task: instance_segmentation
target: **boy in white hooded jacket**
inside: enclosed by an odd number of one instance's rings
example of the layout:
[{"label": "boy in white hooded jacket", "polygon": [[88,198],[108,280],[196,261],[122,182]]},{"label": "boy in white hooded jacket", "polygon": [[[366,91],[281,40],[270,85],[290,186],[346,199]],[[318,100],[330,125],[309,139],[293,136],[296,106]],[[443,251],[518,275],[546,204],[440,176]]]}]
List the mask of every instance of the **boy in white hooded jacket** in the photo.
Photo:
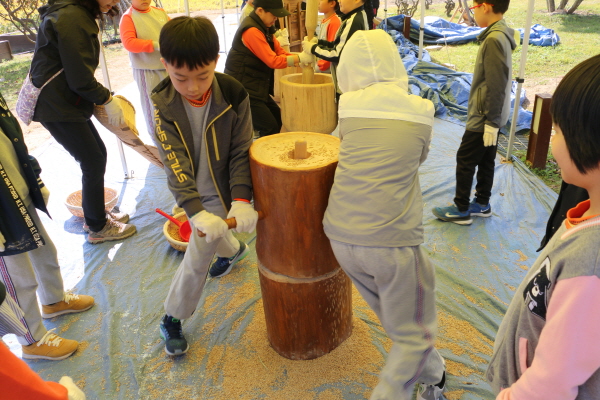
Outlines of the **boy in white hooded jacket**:
[{"label": "boy in white hooded jacket", "polygon": [[434,269],[419,245],[423,242],[422,216],[424,207],[417,169],[427,156],[432,134],[434,107],[431,101],[409,94],[407,74],[393,41],[383,30],[357,31],[348,42],[337,69],[339,86],[342,92],[339,107],[341,145],[335,178],[324,219],[324,229],[339,263],[376,314],[393,344],[377,385],[370,399],[411,400],[415,383],[422,383],[416,398],[420,400],[442,400],[446,377],[443,359],[434,347],[437,326],[434,288],[435,284]]}]

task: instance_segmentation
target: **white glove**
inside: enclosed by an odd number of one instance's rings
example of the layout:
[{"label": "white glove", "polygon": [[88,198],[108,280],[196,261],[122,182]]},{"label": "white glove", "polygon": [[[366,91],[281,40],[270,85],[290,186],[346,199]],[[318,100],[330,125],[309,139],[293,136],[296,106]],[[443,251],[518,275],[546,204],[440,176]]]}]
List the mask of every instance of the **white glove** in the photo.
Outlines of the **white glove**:
[{"label": "white glove", "polygon": [[157,41],[152,41],[153,45],[153,49],[156,51],[159,51],[160,50],[159,46],[159,42]]},{"label": "white glove", "polygon": [[241,201],[233,201],[232,206],[226,218],[236,218],[237,227],[233,230],[238,233],[245,232],[249,233],[255,230],[258,219],[258,213],[254,209],[252,204]]},{"label": "white glove", "polygon": [[44,202],[44,203],[47,207],[49,199],[50,195],[50,192],[47,186],[45,186],[40,189]]},{"label": "white glove", "polygon": [[283,28],[285,29],[279,30],[280,34],[277,38],[281,46],[288,46],[290,45],[289,38],[288,34],[287,29]]},{"label": "white glove", "polygon": [[484,147],[495,146],[497,145],[497,140],[499,128],[495,128],[489,125],[485,124],[485,128],[483,136],[483,141]]},{"label": "white glove", "polygon": [[227,225],[222,218],[220,218],[214,214],[210,213],[205,210],[203,210],[192,217],[190,221],[192,223],[193,227],[203,232],[206,236],[206,242],[209,243],[216,239],[220,238],[224,236],[228,230],[228,226]]},{"label": "white glove", "polygon": [[313,64],[315,60],[315,56],[311,54],[310,55],[304,52],[298,54],[300,61],[301,64],[308,65]]},{"label": "white glove", "polygon": [[314,37],[309,41],[307,36],[306,35],[303,39],[303,41],[308,41],[313,44],[317,44],[318,42],[318,38],[316,36],[312,36]]},{"label": "white glove", "polygon": [[63,376],[58,383],[64,386],[68,391],[68,400],[86,400],[86,396],[81,389],[76,386],[71,377]]},{"label": "white glove", "polygon": [[0,231],[0,252],[4,252],[5,250],[5,245],[6,241],[4,237]]},{"label": "white glove", "polygon": [[311,50],[315,43],[306,40],[302,42],[302,46],[303,52],[310,55],[312,54]]},{"label": "white glove", "polygon": [[119,102],[114,99],[114,97],[110,97],[112,98],[104,105],[108,118],[110,124],[117,127],[122,126],[125,122],[123,112]]}]

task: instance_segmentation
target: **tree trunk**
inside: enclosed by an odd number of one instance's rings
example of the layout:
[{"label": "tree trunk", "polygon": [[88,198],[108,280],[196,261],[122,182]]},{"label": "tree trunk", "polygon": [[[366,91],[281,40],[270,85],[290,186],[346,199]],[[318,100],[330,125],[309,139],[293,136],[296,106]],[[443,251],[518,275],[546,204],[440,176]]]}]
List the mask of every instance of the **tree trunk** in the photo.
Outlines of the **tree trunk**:
[{"label": "tree trunk", "polygon": [[547,0],[547,4],[548,12],[554,12],[556,9],[555,4],[555,0]]},{"label": "tree trunk", "polygon": [[569,0],[561,0],[559,4],[558,9],[563,9],[563,10],[565,9],[567,4]]},{"label": "tree trunk", "polygon": [[572,5],[567,12],[567,14],[573,14],[579,6],[583,1],[584,0],[575,0],[575,1]]}]

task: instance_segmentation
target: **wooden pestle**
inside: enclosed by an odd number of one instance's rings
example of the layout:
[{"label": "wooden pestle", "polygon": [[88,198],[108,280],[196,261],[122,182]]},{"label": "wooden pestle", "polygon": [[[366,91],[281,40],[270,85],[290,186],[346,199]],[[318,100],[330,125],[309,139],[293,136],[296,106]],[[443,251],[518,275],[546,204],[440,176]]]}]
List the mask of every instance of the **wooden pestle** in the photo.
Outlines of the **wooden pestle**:
[{"label": "wooden pestle", "polygon": [[295,143],[294,153],[293,158],[296,159],[304,159],[308,158],[307,148],[307,144],[306,140],[297,140]]},{"label": "wooden pestle", "polygon": [[[307,0],[307,5],[305,15],[305,27],[307,31],[307,38],[310,42],[314,36],[315,31],[317,26],[318,8],[318,0]],[[308,66],[303,66],[303,75],[302,84],[312,84],[314,75],[314,67],[312,64]]]}]

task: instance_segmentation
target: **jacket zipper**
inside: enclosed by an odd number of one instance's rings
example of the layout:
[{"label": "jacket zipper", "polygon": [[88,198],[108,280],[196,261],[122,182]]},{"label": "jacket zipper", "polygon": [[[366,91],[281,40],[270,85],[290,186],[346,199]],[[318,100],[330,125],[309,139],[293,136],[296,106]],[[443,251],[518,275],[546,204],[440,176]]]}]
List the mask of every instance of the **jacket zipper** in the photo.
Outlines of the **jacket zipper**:
[{"label": "jacket zipper", "polygon": [[206,151],[207,161],[212,180],[218,195],[224,208],[226,214],[228,213],[228,209],[224,202],[222,195],[216,182],[209,153],[207,136],[209,127],[212,127],[214,145],[216,154],[217,161],[219,161],[220,157],[218,152],[218,148],[214,126],[215,121],[219,118],[233,106],[229,105],[226,109],[213,119],[207,126],[204,135],[204,139]]}]

